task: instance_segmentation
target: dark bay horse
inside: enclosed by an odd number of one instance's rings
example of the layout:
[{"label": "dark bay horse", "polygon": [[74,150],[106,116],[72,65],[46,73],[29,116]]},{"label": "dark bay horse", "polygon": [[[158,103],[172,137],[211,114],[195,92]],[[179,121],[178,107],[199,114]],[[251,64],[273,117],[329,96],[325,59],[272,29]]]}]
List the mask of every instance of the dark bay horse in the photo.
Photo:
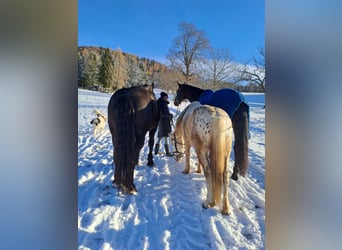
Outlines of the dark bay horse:
[{"label": "dark bay horse", "polygon": [[108,106],[108,122],[114,148],[114,160],[115,166],[114,181],[119,190],[127,194],[131,194],[137,191],[133,182],[134,172],[134,167],[138,164],[139,154],[144,144],[146,134],[149,130],[149,139],[148,143],[149,149],[147,166],[154,166],[152,151],[154,144],[154,137],[160,117],[159,110],[153,90],[153,85],[135,86],[128,88],[123,88],[115,92],[110,99]]},{"label": "dark bay horse", "polygon": [[174,103],[177,107],[183,100],[187,99],[191,102],[198,101],[202,104],[205,104],[221,108],[227,112],[232,122],[234,134],[234,152],[235,162],[231,178],[234,180],[238,180],[238,173],[242,176],[246,176],[248,168],[248,150],[249,128],[249,107],[241,93],[235,90],[227,88],[218,90],[214,92],[211,90],[205,90],[191,85],[178,83],[178,87]]}]

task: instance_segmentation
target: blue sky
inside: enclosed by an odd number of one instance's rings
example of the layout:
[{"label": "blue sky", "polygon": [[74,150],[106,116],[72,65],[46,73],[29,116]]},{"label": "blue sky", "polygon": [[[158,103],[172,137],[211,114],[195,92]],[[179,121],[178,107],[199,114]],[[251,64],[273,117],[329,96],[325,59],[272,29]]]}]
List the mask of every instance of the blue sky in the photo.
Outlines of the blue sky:
[{"label": "blue sky", "polygon": [[263,0],[141,0],[78,0],[78,46],[98,46],[107,47],[112,49],[121,48],[122,51],[134,54],[140,57],[144,57],[164,62],[173,40],[178,34],[178,24],[182,21],[194,24],[197,29],[204,30],[212,48],[225,48],[229,50],[235,61],[245,63],[253,56],[257,56],[257,48],[264,47],[265,33],[265,4]]}]

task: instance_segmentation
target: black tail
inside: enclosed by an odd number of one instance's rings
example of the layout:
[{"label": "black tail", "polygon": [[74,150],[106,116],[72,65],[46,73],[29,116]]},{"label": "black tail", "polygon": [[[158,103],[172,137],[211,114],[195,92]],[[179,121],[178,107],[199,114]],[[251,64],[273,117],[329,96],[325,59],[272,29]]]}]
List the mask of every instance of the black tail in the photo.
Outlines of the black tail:
[{"label": "black tail", "polygon": [[248,116],[249,106],[241,102],[239,109],[233,114],[232,120],[234,131],[235,138],[234,147],[235,162],[233,175],[237,178],[237,174],[244,176],[248,175],[247,174],[249,162],[248,157],[248,150],[249,128],[249,118]]},{"label": "black tail", "polygon": [[136,142],[135,130],[134,125],[134,118],[135,114],[134,105],[130,99],[125,95],[117,95],[115,100],[112,105],[111,113],[108,115],[112,115],[111,122],[114,123],[114,128],[112,134],[113,143],[114,147],[114,154],[115,172],[114,176],[117,186],[121,189],[126,193],[134,191],[133,177],[135,164],[135,161],[133,156]]}]

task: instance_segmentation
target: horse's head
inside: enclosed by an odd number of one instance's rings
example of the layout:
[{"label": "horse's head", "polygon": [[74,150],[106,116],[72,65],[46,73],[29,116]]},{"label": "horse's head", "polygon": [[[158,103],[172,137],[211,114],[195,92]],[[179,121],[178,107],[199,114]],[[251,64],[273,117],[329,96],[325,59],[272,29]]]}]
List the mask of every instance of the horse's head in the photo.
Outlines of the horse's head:
[{"label": "horse's head", "polygon": [[148,92],[149,90],[150,96],[151,96],[153,100],[157,100],[157,99],[154,92],[154,82],[151,82],[153,83],[149,85],[147,84],[142,85],[142,87],[144,87]]},{"label": "horse's head", "polygon": [[174,101],[174,105],[177,106],[184,100],[186,99],[185,94],[184,96],[183,88],[184,84],[180,84],[177,80],[178,88],[176,92],[176,96]]}]

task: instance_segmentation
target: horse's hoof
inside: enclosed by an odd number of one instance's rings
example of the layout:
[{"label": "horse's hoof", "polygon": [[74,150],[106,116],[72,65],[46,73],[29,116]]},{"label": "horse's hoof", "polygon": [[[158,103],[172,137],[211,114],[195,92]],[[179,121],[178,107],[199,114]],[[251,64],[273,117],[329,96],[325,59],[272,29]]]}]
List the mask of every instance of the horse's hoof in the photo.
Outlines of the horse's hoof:
[{"label": "horse's hoof", "polygon": [[184,171],[186,170],[182,171],[183,174],[189,174],[189,171]]},{"label": "horse's hoof", "polygon": [[221,212],[223,216],[224,215],[229,216],[230,215],[230,211],[226,210],[222,210]]},{"label": "horse's hoof", "polygon": [[208,209],[208,207],[206,203],[202,203],[202,207],[205,209]]},{"label": "horse's hoof", "polygon": [[137,191],[137,190],[134,184],[133,184],[127,189],[126,190],[127,192],[126,193],[131,195],[138,192]]},{"label": "horse's hoof", "polygon": [[136,189],[131,189],[133,190],[130,190],[128,194],[132,195],[138,192],[137,191]]},{"label": "horse's hoof", "polygon": [[236,181],[238,180],[238,175],[235,173],[234,172],[231,176],[231,180],[232,179]]},{"label": "horse's hoof", "polygon": [[213,203],[209,203],[206,201],[202,203],[202,207],[206,209],[209,208],[213,207],[216,205]]},{"label": "horse's hoof", "polygon": [[155,166],[154,162],[149,162],[148,161],[147,166],[151,167]]}]

